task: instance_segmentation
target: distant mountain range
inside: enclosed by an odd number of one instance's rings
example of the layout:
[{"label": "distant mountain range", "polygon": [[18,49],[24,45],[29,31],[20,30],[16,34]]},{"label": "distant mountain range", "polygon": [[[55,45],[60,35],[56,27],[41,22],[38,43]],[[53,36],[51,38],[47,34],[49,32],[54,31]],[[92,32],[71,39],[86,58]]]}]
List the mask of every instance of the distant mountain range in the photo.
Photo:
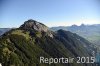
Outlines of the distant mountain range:
[{"label": "distant mountain range", "polygon": [[64,26],[56,27],[52,27],[51,30],[55,31],[61,29],[68,31],[70,31],[79,35],[85,38],[94,44],[99,45],[100,45],[100,24],[88,25],[81,24],[80,26],[75,25],[69,26]]},{"label": "distant mountain range", "polygon": [[6,32],[10,30],[12,28],[0,28],[0,35],[2,35]]},{"label": "distant mountain range", "polygon": [[[92,51],[96,51],[96,50],[92,44],[90,42],[76,34],[69,31],[66,31],[61,29],[55,32],[50,30],[48,27],[41,23],[31,19],[30,20],[23,22],[25,23],[18,28],[14,29],[12,29],[1,36],[0,41],[0,63],[4,66],[96,66],[93,64],[89,64],[83,63],[85,64],[79,63],[81,64],[76,63],[77,57],[88,57],[93,56],[92,53]],[[68,57],[72,57],[76,59],[71,64],[69,63],[64,64],[62,63],[49,64],[47,63],[40,63],[40,60],[39,60],[41,56],[48,58],[60,58],[64,57],[64,58]]]}]

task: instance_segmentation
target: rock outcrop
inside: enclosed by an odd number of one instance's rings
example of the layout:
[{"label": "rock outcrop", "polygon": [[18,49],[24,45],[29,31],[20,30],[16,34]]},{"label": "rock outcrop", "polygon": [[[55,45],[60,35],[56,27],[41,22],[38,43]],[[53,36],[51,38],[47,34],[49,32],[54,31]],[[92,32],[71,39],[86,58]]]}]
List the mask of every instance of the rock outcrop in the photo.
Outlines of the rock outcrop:
[{"label": "rock outcrop", "polygon": [[48,27],[41,23],[31,19],[29,20],[24,22],[24,24],[20,26],[20,28],[27,29],[33,29],[40,32],[47,32],[48,31]]}]

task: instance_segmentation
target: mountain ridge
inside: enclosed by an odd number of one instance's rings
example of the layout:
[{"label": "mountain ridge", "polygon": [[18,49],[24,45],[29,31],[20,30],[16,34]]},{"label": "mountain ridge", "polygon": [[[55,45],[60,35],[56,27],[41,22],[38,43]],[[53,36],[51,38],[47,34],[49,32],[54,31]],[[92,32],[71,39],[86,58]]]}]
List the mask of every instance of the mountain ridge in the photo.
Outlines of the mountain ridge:
[{"label": "mountain ridge", "polygon": [[[76,34],[72,33],[68,31],[62,30],[58,30],[57,32],[49,31],[50,30],[44,31],[46,30],[42,29],[41,30],[36,27],[35,28],[34,30],[33,26],[34,26],[32,21],[32,25],[30,27],[30,22],[29,20],[27,27],[25,22],[21,27],[14,29],[11,30],[2,35],[2,37],[0,39],[0,64],[1,62],[3,66],[12,66],[10,65],[17,66],[30,66],[28,65],[35,66],[85,66],[83,65],[89,66],[93,64],[78,64],[75,62],[77,59],[76,57],[78,56],[83,57],[83,56],[87,57],[88,55],[88,57],[92,56],[92,51],[95,51],[95,48],[94,47],[90,47],[91,43]],[[39,60],[40,56],[46,57],[49,58],[53,58],[70,57],[74,57],[75,59],[72,64],[61,64],[63,63],[51,64],[50,65],[48,64],[40,63]],[[36,23],[38,23],[37,20]],[[47,26],[46,29],[48,29]],[[44,26],[43,23],[42,25]],[[52,33],[52,38],[51,36]],[[34,25],[36,26],[38,25]]]},{"label": "mountain ridge", "polygon": [[74,25],[70,26],[66,26],[62,27],[64,26],[60,27],[52,27],[51,30],[55,31],[61,29],[65,30],[70,31],[79,35],[83,37],[92,43],[98,45],[100,44],[100,37],[99,39],[100,35],[100,29],[99,31],[100,27],[100,24],[96,24],[90,25],[81,24],[80,26]]}]

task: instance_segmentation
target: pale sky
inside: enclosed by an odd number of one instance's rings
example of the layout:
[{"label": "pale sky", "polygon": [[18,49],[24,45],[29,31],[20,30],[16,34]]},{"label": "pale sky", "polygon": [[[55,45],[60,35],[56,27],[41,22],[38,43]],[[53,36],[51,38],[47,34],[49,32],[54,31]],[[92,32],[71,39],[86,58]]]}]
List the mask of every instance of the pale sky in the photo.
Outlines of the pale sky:
[{"label": "pale sky", "polygon": [[49,27],[58,26],[67,26],[75,24],[78,25],[83,24],[81,23],[88,24],[100,24],[100,0],[0,0],[0,28],[5,28],[18,27],[22,24],[25,23],[23,22],[29,19],[33,19],[43,23]]}]

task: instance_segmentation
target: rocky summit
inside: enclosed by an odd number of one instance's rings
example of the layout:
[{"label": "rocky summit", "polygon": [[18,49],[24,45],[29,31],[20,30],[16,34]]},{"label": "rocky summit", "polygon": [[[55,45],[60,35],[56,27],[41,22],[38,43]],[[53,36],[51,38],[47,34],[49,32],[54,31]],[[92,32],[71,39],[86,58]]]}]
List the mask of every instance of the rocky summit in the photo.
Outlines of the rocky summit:
[{"label": "rocky summit", "polygon": [[24,22],[24,24],[20,26],[20,28],[27,29],[33,29],[40,32],[47,32],[48,31],[48,27],[41,23],[31,19],[29,19],[29,20]]}]

